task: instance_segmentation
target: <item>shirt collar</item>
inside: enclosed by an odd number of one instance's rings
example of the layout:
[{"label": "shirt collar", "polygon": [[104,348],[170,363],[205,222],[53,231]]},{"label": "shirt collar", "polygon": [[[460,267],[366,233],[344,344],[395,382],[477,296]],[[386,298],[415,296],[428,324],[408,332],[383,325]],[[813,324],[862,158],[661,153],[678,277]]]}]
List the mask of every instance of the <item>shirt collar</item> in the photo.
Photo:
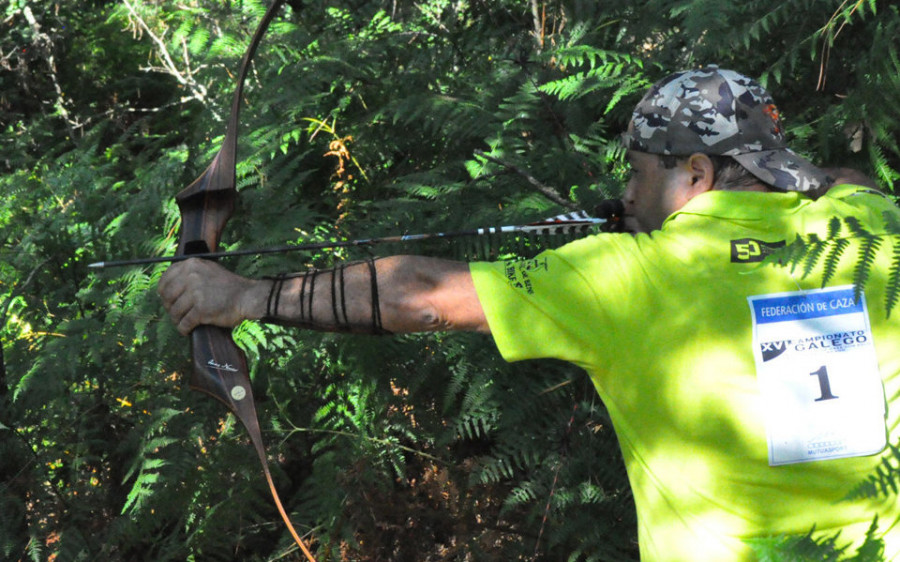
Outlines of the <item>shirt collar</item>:
[{"label": "shirt collar", "polygon": [[700,194],[691,199],[684,207],[667,218],[664,224],[674,220],[680,215],[695,215],[734,220],[761,220],[774,213],[793,213],[813,200],[797,192],[722,191],[714,190]]},{"label": "shirt collar", "polygon": [[[762,220],[776,213],[795,213],[815,201],[799,192],[722,191],[712,190],[699,195],[690,200],[686,205],[666,219],[664,225],[682,214],[734,220]],[[860,192],[864,193],[877,192],[862,186],[844,184],[832,188],[820,199],[842,199]]]}]

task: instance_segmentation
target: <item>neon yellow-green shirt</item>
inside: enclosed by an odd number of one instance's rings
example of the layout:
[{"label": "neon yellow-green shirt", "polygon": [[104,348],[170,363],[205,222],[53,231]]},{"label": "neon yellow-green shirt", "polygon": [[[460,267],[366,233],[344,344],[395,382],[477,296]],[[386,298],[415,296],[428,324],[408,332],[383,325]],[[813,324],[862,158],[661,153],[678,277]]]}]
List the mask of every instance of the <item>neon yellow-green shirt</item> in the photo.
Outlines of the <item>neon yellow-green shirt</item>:
[{"label": "neon yellow-green shirt", "polygon": [[[711,192],[699,195],[651,235],[603,234],[580,240],[527,261],[471,264],[475,285],[498,348],[507,361],[556,357],[586,368],[610,413],[619,440],[637,506],[642,560],[743,560],[753,558],[745,539],[807,533],[815,526],[820,536],[841,532],[839,543],[860,542],[877,514],[888,560],[900,556],[900,502],[896,496],[844,500],[850,491],[870,476],[889,453],[770,466],[765,421],[767,402],[758,382],[752,318],[748,297],[822,288],[823,259],[810,275],[759,262],[766,253],[802,233],[826,237],[830,218],[852,216],[875,231],[882,229],[884,211],[900,217],[900,211],[884,198],[853,186],[839,186],[815,202],[797,193]],[[865,292],[878,366],[888,404],[886,418],[887,442],[900,444],[900,304],[887,319],[884,297],[892,245],[884,242]],[[852,284],[857,245],[851,245],[828,287]],[[817,391],[817,377],[806,376]]]}]

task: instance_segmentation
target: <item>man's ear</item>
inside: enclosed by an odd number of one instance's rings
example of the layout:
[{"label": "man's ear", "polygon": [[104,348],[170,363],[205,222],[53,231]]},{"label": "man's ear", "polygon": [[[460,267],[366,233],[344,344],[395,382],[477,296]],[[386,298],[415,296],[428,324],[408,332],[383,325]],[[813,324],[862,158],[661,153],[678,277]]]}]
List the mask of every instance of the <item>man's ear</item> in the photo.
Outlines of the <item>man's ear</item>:
[{"label": "man's ear", "polygon": [[711,160],[708,155],[701,153],[693,153],[688,158],[686,164],[687,170],[690,175],[692,191],[695,195],[712,190],[715,182],[715,169]]}]

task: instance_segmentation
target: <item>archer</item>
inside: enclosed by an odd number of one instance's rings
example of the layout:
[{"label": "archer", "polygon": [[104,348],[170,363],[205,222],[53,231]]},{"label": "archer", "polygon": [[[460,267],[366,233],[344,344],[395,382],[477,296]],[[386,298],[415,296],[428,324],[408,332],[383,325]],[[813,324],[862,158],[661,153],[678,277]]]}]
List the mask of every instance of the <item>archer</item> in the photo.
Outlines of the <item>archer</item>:
[{"label": "archer", "polygon": [[[714,66],[673,74],[654,85],[636,107],[623,140],[632,172],[624,196],[626,233],[603,233],[539,255],[537,262],[463,263],[419,257],[397,256],[260,280],[242,278],[209,261],[191,260],[172,265],[160,282],[159,293],[176,326],[184,334],[205,323],[229,328],[248,318],[315,329],[380,334],[464,329],[491,335],[508,361],[549,357],[571,361],[587,370],[612,417],[626,463],[638,511],[640,549],[643,560],[745,560],[752,555],[746,539],[809,532],[830,536],[840,531],[840,544],[860,545],[876,515],[888,560],[900,555],[900,502],[864,497],[845,499],[849,490],[875,472],[889,452],[887,441],[900,442],[900,319],[888,317],[884,303],[889,277],[890,252],[879,251],[861,299],[853,296],[853,260],[840,261],[833,273],[818,265],[806,276],[763,262],[766,255],[801,236],[827,237],[830,219],[852,217],[871,233],[885,232],[885,215],[898,218],[900,211],[857,174],[843,169],[831,176],[787,148],[777,107],[758,81]],[[830,348],[796,349],[785,342],[830,335],[861,330],[866,340]],[[855,303],[837,311],[826,306],[834,299],[849,299]],[[763,309],[807,312],[765,316]]]}]

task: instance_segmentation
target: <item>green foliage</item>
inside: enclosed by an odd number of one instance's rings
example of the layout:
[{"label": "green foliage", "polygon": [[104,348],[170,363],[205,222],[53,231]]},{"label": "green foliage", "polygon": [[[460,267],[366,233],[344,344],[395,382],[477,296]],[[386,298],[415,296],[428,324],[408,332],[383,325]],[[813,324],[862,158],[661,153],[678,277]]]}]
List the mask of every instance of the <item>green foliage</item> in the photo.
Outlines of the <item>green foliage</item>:
[{"label": "green foliage", "polygon": [[816,536],[815,529],[804,535],[774,537],[762,539],[753,539],[748,541],[751,545],[757,558],[761,562],[774,562],[787,560],[801,562],[806,561],[839,562],[875,562],[883,559],[884,549],[884,543],[877,535],[877,520],[872,523],[867,533],[865,541],[855,552],[850,552],[848,547],[839,545],[841,536],[839,532],[832,535]]},{"label": "green foliage", "polygon": [[[800,236],[782,251],[767,258],[769,262],[801,270],[803,277],[810,276],[817,267],[822,266],[821,283],[823,287],[832,280],[842,260],[853,260],[854,267],[852,280],[857,298],[865,287],[872,272],[879,250],[886,241],[891,253],[885,297],[884,308],[889,316],[900,300],[900,246],[897,239],[900,234],[900,219],[895,212],[885,212],[883,217],[885,226],[883,231],[871,232],[862,226],[856,217],[847,217],[842,221],[837,218],[831,220],[826,237],[824,239],[813,233],[806,236]],[[846,251],[852,247],[856,248],[853,255],[847,255]]]},{"label": "green foliage", "polygon": [[[297,559],[265,488],[243,430],[216,405],[183,389],[189,346],[165,319],[154,290],[164,266],[91,273],[85,265],[95,260],[172,253],[179,216],[171,197],[205,169],[221,141],[238,62],[267,1],[15,1],[2,4],[0,43],[0,338],[0,554],[8,559],[201,560]],[[222,243],[231,249],[531,222],[620,194],[624,169],[616,140],[645,86],[675,69],[712,62],[764,78],[785,114],[795,148],[823,162],[860,168],[891,192],[900,176],[900,51],[900,12],[891,2],[819,0],[679,0],[538,2],[537,18],[524,2],[311,2],[289,1],[266,35],[244,92],[238,170],[239,204]],[[637,560],[633,506],[610,422],[583,372],[555,362],[503,365],[489,339],[472,335],[378,338],[321,335],[247,323],[234,333],[251,358],[260,415],[277,486],[299,530],[311,533],[321,559]],[[830,271],[839,259],[857,259],[856,282],[865,283],[878,244],[893,251],[888,309],[900,301],[900,250],[885,241],[900,230],[889,219],[886,236],[837,222],[828,237],[804,239],[790,249],[798,267]],[[498,241],[367,248],[248,258],[226,264],[245,275],[265,275],[388,252],[504,256],[530,252],[540,240]],[[830,538],[811,535],[758,543],[770,560],[799,556],[814,546],[829,556],[849,556]],[[894,494],[895,468],[873,476],[874,489]],[[846,239],[863,240],[846,257]]]},{"label": "green foliage", "polygon": [[857,497],[876,497],[881,496],[892,497],[900,493],[898,480],[900,480],[900,448],[893,444],[889,444],[891,456],[882,458],[882,466],[879,466],[875,474],[869,476],[866,481],[853,490],[848,496],[852,498]]}]

